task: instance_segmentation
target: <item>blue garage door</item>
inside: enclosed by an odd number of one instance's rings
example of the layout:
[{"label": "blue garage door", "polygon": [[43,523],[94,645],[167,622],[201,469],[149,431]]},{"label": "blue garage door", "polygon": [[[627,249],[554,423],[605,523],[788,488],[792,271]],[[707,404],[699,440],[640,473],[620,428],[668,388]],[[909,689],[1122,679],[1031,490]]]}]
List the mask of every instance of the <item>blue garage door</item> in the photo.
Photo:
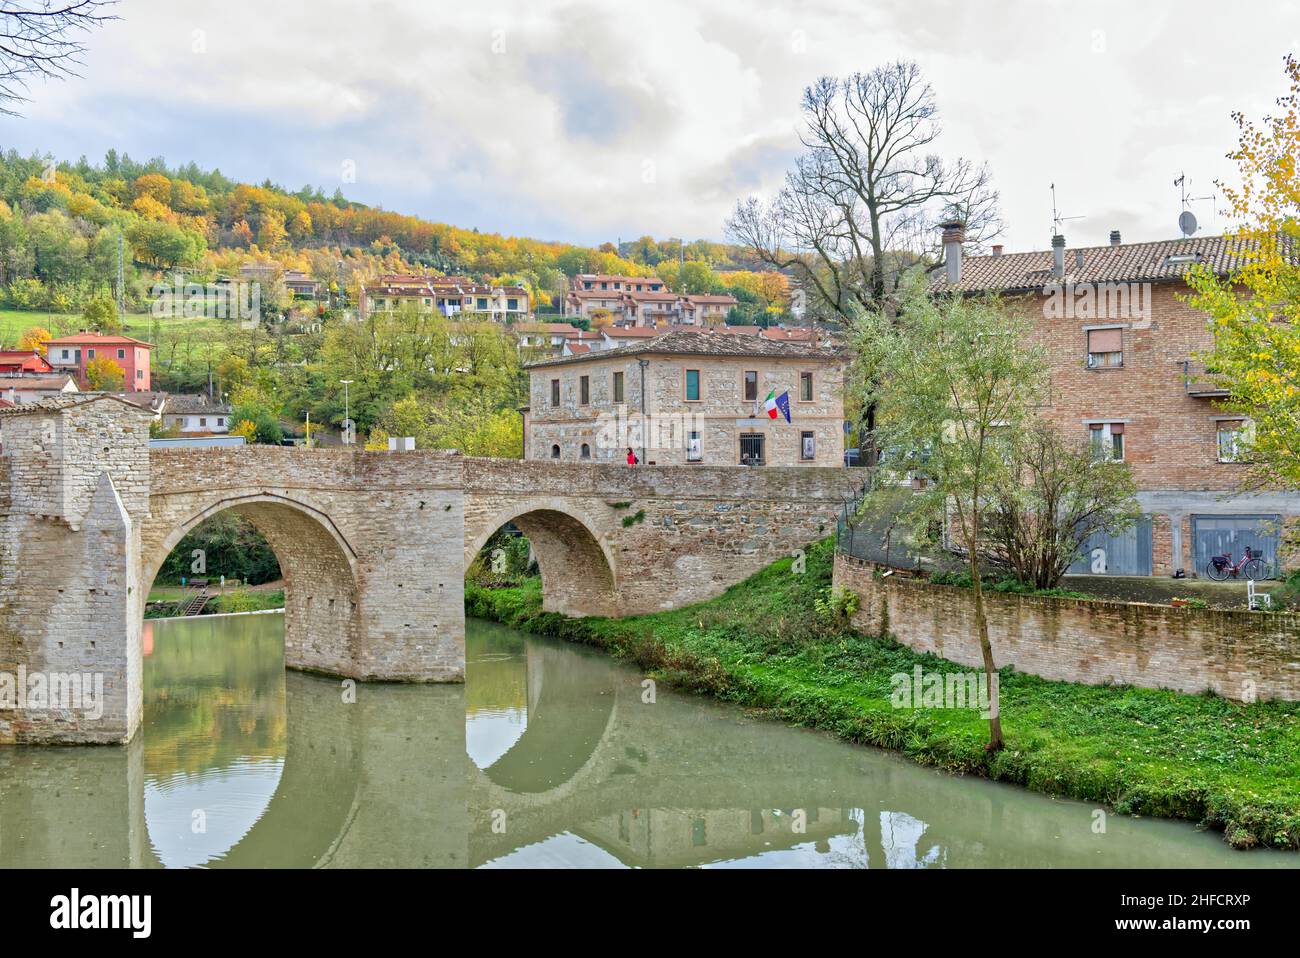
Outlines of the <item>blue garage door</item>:
[{"label": "blue garage door", "polygon": [[1206,565],[1212,556],[1231,553],[1234,561],[1239,561],[1248,545],[1254,554],[1260,554],[1271,573],[1276,573],[1281,521],[1278,515],[1196,516],[1191,519],[1194,565],[1196,575],[1204,576]]},{"label": "blue garage door", "polygon": [[1143,516],[1125,531],[1114,536],[1099,532],[1091,535],[1081,547],[1079,558],[1067,569],[1068,574],[1152,575],[1152,525],[1150,516]]}]

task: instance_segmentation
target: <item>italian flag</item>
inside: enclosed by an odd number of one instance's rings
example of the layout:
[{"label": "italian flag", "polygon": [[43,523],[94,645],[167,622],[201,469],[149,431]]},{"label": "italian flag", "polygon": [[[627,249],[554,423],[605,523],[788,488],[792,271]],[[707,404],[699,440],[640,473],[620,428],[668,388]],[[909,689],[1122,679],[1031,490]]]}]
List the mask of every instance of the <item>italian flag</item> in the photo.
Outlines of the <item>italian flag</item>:
[{"label": "italian flag", "polygon": [[773,389],[766,398],[764,408],[769,418],[775,420],[779,415],[783,415],[790,422],[789,402],[788,391],[778,396]]}]

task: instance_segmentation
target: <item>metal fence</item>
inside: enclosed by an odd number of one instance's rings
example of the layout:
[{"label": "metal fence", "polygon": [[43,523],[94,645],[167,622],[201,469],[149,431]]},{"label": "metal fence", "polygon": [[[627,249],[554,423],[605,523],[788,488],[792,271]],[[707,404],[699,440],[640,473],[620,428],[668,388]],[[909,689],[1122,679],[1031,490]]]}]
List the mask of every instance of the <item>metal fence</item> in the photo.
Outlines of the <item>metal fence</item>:
[{"label": "metal fence", "polygon": [[917,544],[912,537],[909,528],[898,520],[910,490],[900,487],[897,507],[892,508],[884,499],[869,509],[862,508],[870,488],[868,479],[852,496],[845,497],[837,520],[836,551],[863,560],[900,569],[923,569],[930,572],[962,566],[959,558],[937,546],[931,547]]}]

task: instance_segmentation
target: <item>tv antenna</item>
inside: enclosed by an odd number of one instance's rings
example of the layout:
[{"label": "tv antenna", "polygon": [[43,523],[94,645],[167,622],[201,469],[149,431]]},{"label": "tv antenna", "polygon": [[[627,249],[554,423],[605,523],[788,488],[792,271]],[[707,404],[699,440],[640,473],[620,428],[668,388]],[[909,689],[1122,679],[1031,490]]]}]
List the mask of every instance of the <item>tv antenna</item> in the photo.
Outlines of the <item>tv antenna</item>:
[{"label": "tv antenna", "polygon": [[1052,236],[1054,237],[1060,234],[1060,227],[1066,221],[1082,219],[1087,217],[1082,215],[1068,216],[1063,216],[1058,212],[1056,199],[1055,186],[1054,181],[1050,186],[1052,201]]},{"label": "tv antenna", "polygon": [[1199,228],[1195,214],[1189,208],[1189,204],[1208,200],[1212,202],[1214,221],[1217,225],[1217,194],[1213,193],[1203,196],[1188,196],[1188,189],[1190,183],[1185,176],[1185,172],[1180,172],[1180,176],[1174,180],[1174,185],[1180,187],[1180,212],[1178,223],[1180,230],[1186,238],[1192,236]]}]

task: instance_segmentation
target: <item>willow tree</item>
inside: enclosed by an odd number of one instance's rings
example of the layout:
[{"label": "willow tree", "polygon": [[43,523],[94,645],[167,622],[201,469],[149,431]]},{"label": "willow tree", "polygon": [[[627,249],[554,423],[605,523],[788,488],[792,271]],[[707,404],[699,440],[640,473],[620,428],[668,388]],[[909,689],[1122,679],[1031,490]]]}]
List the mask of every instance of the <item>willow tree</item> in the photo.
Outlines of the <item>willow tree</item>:
[{"label": "willow tree", "polygon": [[1242,430],[1239,454],[1251,461],[1250,480],[1259,484],[1300,490],[1300,196],[1300,60],[1287,55],[1284,68],[1290,83],[1289,93],[1277,100],[1278,111],[1255,123],[1239,111],[1232,115],[1240,130],[1237,147],[1227,155],[1237,163],[1241,183],[1234,185],[1218,184],[1228,202],[1235,225],[1235,269],[1221,278],[1204,265],[1193,268],[1187,280],[1193,289],[1192,304],[1208,313],[1215,346],[1206,359],[1213,378],[1229,392],[1225,405],[1251,418],[1255,428]]},{"label": "willow tree", "polygon": [[[989,704],[989,750],[1003,748],[993,656],[982,589],[985,564],[983,535],[998,491],[1018,481],[1008,465],[1008,444],[1034,423],[1033,401],[1045,393],[1047,365],[1039,348],[1029,344],[1029,324],[992,297],[935,297],[915,278],[892,309],[871,311],[857,326],[859,365],[855,381],[865,401],[878,406],[877,435],[886,454],[884,469],[897,478],[916,474],[928,480],[904,505],[904,515],[919,532],[941,522],[953,546],[964,552],[971,579],[976,635],[981,652]],[[888,483],[875,483],[883,491]]]}]

